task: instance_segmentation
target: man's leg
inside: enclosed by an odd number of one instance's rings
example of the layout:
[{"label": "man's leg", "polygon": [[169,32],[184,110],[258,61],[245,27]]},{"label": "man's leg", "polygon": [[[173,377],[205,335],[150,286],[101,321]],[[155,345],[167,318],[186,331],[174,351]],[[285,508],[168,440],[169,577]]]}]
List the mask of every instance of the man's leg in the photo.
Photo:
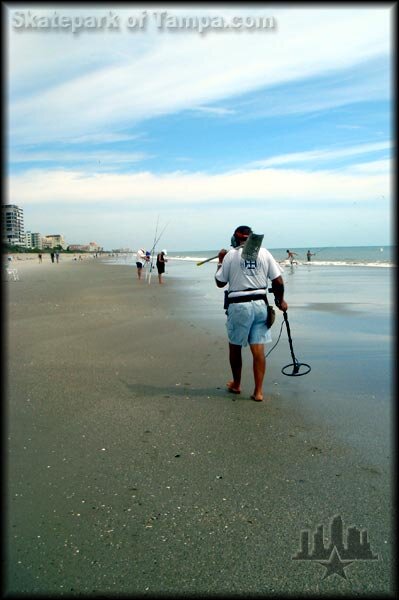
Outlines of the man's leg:
[{"label": "man's leg", "polygon": [[242,367],[242,361],[241,346],[229,343],[229,359],[233,377],[233,380],[227,383],[228,390],[234,393],[240,393],[240,387]]},{"label": "man's leg", "polygon": [[263,382],[266,370],[266,366],[265,349],[264,344],[250,344],[250,348],[253,356],[253,369],[255,385],[254,394],[253,392],[252,398],[257,401],[263,401]]}]

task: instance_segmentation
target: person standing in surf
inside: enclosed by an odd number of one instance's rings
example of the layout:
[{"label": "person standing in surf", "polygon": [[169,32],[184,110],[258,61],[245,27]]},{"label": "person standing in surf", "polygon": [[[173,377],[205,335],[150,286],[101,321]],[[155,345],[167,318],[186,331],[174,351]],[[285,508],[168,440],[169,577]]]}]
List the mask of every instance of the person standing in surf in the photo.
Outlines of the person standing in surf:
[{"label": "person standing in surf", "polygon": [[235,230],[231,240],[232,249],[228,251],[224,249],[220,250],[215,280],[217,287],[222,288],[228,284],[227,301],[227,328],[229,344],[229,360],[233,379],[227,383],[227,390],[232,393],[241,394],[242,354],[242,347],[249,344],[253,359],[254,391],[250,398],[259,402],[263,400],[263,383],[266,370],[265,343],[271,341],[270,329],[266,325],[267,313],[266,293],[269,279],[271,280],[276,305],[281,311],[285,311],[289,308],[284,298],[284,284],[281,275],[281,269],[272,255],[266,248],[261,247],[256,258],[246,259],[242,258],[242,253],[245,243],[252,232],[251,228],[247,226],[239,226]]},{"label": "person standing in surf", "polygon": [[167,254],[166,250],[162,250],[157,256],[156,267],[157,265],[159,284],[163,284],[162,276],[165,271],[165,264],[168,260],[165,258]]},{"label": "person standing in surf", "polygon": [[288,255],[288,257],[287,257],[289,260],[291,265],[295,264],[293,263],[297,264],[296,260],[295,262],[294,256],[297,256],[297,253],[293,252],[288,249],[286,251]]}]

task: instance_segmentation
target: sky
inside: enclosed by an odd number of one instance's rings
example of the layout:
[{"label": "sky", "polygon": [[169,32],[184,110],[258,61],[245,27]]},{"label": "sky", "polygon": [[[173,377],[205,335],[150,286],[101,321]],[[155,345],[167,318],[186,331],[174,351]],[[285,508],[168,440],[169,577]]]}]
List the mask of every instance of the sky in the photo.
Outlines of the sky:
[{"label": "sky", "polygon": [[373,245],[392,244],[393,70],[394,3],[338,4],[203,4],[71,4],[3,3],[6,32],[6,128],[7,156],[6,201],[24,208],[25,229],[42,235],[63,234],[68,245],[95,242],[106,249],[152,247],[157,227],[162,234],[161,245],[170,251],[216,249],[227,246],[237,225],[248,225],[264,236],[264,245],[271,248]]}]

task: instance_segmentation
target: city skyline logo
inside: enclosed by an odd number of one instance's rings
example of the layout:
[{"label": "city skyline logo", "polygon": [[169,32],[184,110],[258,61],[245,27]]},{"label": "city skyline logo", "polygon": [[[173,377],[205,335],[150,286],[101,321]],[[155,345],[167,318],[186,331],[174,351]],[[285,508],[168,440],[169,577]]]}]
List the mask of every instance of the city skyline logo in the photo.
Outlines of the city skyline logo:
[{"label": "city skyline logo", "polygon": [[346,579],[345,569],[351,564],[356,561],[363,560],[378,560],[378,555],[372,552],[368,538],[368,533],[366,529],[361,530],[354,526],[346,528],[346,542],[345,544],[343,522],[340,515],[335,515],[332,519],[330,525],[330,542],[325,545],[324,538],[324,529],[323,525],[318,525],[313,535],[313,547],[310,551],[310,530],[302,530],[300,536],[300,549],[292,558],[292,560],[304,560],[314,561],[324,566],[326,570],[322,579],[325,579],[331,575],[336,574]]}]

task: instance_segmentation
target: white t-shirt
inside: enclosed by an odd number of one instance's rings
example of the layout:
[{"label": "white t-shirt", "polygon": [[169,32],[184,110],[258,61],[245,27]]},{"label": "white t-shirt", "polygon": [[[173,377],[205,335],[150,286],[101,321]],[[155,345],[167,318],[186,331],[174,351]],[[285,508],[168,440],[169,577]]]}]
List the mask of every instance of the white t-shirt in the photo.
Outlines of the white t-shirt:
[{"label": "white t-shirt", "polygon": [[144,263],[146,257],[145,252],[141,251],[143,250],[138,250],[136,254],[136,262],[139,262]]},{"label": "white t-shirt", "polygon": [[268,279],[272,280],[281,275],[282,271],[274,258],[270,252],[264,248],[260,248],[257,260],[245,260],[241,258],[242,252],[242,247],[230,250],[225,256],[221,266],[215,276],[218,281],[229,284],[229,297],[234,297],[253,293],[256,291],[260,293],[265,293],[268,285]]}]

